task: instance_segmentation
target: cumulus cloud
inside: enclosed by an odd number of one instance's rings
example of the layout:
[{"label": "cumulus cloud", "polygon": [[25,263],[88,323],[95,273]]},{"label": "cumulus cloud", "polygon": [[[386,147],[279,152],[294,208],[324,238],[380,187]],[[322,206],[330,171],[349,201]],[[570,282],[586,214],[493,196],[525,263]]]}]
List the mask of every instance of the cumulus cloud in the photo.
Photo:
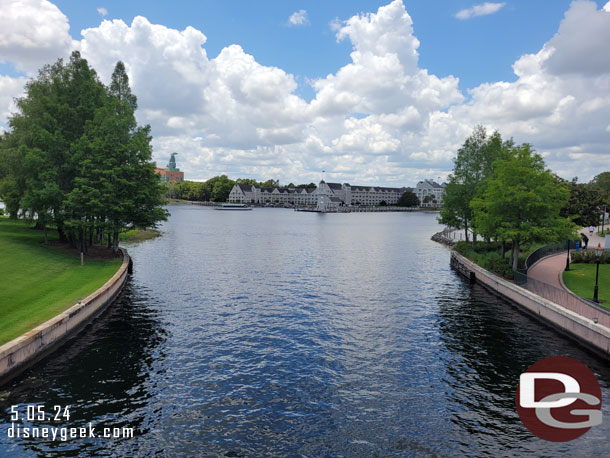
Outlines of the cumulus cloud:
[{"label": "cumulus cloud", "polygon": [[12,62],[19,71],[32,72],[48,62],[68,55],[72,44],[72,40],[69,34],[69,25],[67,17],[53,4],[46,0],[3,0],[2,5],[2,14],[0,14],[0,62]]},{"label": "cumulus cloud", "polygon": [[98,7],[97,10],[98,13],[103,17],[107,16],[108,12],[106,8],[102,7]]},{"label": "cumulus cloud", "polygon": [[493,14],[497,12],[507,4],[505,3],[495,3],[485,2],[485,3],[477,5],[472,6],[471,8],[463,9],[456,13],[455,17],[461,20],[465,20],[474,17],[488,15]]},{"label": "cumulus cloud", "polygon": [[[413,31],[413,21],[401,0],[395,0],[373,12],[333,22],[337,40],[351,42],[350,62],[327,76],[311,81],[316,96],[309,102],[296,95],[297,83],[295,77],[276,67],[262,65],[239,45],[229,45],[216,56],[207,56],[205,34],[191,26],[179,31],[136,16],[130,25],[121,20],[103,20],[99,26],[82,31],[82,39],[76,42],[55,37],[54,46],[40,50],[39,61],[52,62],[59,53],[78,48],[107,84],[117,59],[125,63],[133,90],[139,99],[138,122],[152,124],[155,160],[164,165],[170,152],[180,152],[179,165],[191,179],[204,179],[224,172],[233,177],[279,178],[283,181],[315,181],[325,169],[330,179],[371,184],[413,185],[422,178],[446,177],[452,167],[451,157],[479,122],[519,142],[529,142],[544,155],[550,167],[564,177],[590,178],[601,170],[610,170],[610,72],[607,55],[609,6],[598,10],[592,2],[572,3],[556,33],[538,52],[521,56],[514,64],[515,82],[490,82],[470,89],[467,100],[458,87],[457,77],[438,77],[419,65],[419,41]],[[35,65],[21,56],[26,38],[37,38],[38,21],[10,8],[11,17],[0,19],[20,33],[9,34],[0,29],[2,55],[12,62]],[[0,120],[5,120],[14,107],[12,97],[20,95],[25,78],[0,77]],[[28,0],[28,4],[46,7],[54,30],[67,36],[68,25],[65,16],[49,2]]]},{"label": "cumulus cloud", "polygon": [[12,77],[0,75],[0,122],[5,122],[12,113],[16,112],[16,106],[13,99],[22,95],[24,86],[27,78],[21,77]]},{"label": "cumulus cloud", "polygon": [[309,24],[309,21],[307,15],[307,11],[303,9],[300,10],[295,12],[290,16],[288,20],[288,24],[292,26],[300,26]]}]

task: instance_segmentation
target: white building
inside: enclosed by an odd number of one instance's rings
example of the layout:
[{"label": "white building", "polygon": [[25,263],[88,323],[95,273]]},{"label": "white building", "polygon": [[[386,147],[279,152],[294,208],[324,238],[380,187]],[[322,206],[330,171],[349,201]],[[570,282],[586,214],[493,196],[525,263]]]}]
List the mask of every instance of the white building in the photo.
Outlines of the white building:
[{"label": "white building", "polygon": [[332,202],[333,206],[341,205],[352,206],[367,206],[394,205],[406,191],[413,191],[413,189],[405,187],[395,188],[372,186],[352,186],[348,183],[328,183],[322,180],[316,188],[261,188],[249,185],[236,184],[231,191],[229,197],[229,202],[266,204],[264,203],[281,204],[292,204],[298,206],[318,206],[320,196],[327,196],[325,203]]},{"label": "white building", "polygon": [[235,184],[229,195],[229,201],[250,204],[264,204],[268,203],[273,204],[291,204],[299,206],[315,206],[317,203],[317,195],[314,193],[316,188],[262,188],[250,185]]},{"label": "white building", "polygon": [[446,185],[446,182],[441,185],[432,180],[425,180],[417,183],[416,187],[414,191],[420,202],[420,206],[425,207],[438,207],[442,205],[443,196]]}]

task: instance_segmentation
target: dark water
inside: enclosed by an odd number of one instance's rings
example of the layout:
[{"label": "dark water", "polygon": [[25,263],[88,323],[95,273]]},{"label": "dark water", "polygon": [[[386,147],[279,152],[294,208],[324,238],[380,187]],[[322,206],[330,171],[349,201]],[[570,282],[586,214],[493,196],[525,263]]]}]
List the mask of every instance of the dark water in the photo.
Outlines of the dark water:
[{"label": "dark water", "polygon": [[[463,456],[581,456],[608,455],[610,426],[610,370],[608,364],[478,287],[470,287],[449,269],[449,250],[429,240],[438,227],[433,214],[309,214],[277,209],[256,209],[250,212],[219,212],[200,207],[173,206],[162,237],[129,247],[136,269],[119,300],[93,327],[0,392],[0,456]],[[550,355],[571,355],[595,371],[602,386],[605,422],[571,443],[547,443],[531,435],[519,421],[513,401],[519,374],[536,361]],[[54,425],[73,427],[86,425],[135,428],[134,439],[75,439],[64,441],[7,438],[12,404],[71,405],[72,418]]]}]

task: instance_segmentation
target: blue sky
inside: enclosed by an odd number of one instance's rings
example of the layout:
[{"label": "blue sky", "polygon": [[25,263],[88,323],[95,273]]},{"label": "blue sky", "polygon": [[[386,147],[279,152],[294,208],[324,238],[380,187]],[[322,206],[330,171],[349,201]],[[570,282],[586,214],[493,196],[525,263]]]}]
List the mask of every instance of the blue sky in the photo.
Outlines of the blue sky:
[{"label": "blue sky", "polygon": [[[243,177],[278,178],[283,182],[312,181],[325,169],[330,180],[389,185],[412,185],[422,178],[446,177],[452,167],[452,157],[476,124],[482,124],[518,141],[531,143],[545,158],[549,167],[565,178],[576,176],[585,181],[610,166],[610,4],[603,0],[542,0],[491,2],[460,0],[417,0],[253,1],[217,0],[158,2],[135,0],[7,0],[0,18],[0,131],[13,110],[12,98],[20,95],[25,82],[42,65],[79,49],[106,82],[117,60],[124,60],[139,102],[138,121],[152,125],[155,160],[163,164],[171,152],[178,152],[180,165],[191,179],[205,179],[220,173]],[[292,25],[289,19],[294,13],[303,19]]]},{"label": "blue sky", "polygon": [[[77,0],[58,0],[54,2],[70,19],[70,35],[79,40],[81,29],[98,26],[102,17],[96,9],[103,6],[108,12],[106,19],[122,19],[129,24],[136,15],[146,16],[151,22],[182,30],[189,25],[202,31],[207,37],[206,48],[210,57],[216,56],[222,48],[231,44],[240,44],[247,53],[253,54],[261,64],[279,67],[303,79],[323,77],[349,62],[350,43],[346,40],[338,44],[329,24],[334,18],[344,20],[358,13],[375,11],[388,1],[354,0],[311,1],[276,0],[255,2],[251,1],[221,0],[158,2],[138,0],[120,1],[102,0],[97,2]],[[464,20],[456,20],[455,13],[478,3],[467,0],[406,0],[405,6],[413,19],[415,34],[420,41],[420,66],[439,76],[455,75],[460,78],[460,88],[464,90],[489,81],[514,81],[515,76],[511,67],[514,61],[523,54],[535,52],[556,33],[558,25],[570,4],[570,0],[532,0],[510,1],[497,13]],[[305,8],[310,25],[297,27],[287,27],[289,15]],[[606,2],[597,1],[599,8]]]}]

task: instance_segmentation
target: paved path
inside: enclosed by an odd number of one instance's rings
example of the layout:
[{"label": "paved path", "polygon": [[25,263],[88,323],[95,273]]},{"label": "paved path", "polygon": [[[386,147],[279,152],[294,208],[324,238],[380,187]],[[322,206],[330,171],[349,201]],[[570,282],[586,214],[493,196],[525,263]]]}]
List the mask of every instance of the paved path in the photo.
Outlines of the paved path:
[{"label": "paved path", "polygon": [[[565,251],[543,259],[528,270],[528,277],[533,278],[561,289],[565,289],[560,280],[560,277],[565,268],[566,264],[567,252]],[[593,250],[600,244],[602,248],[605,246],[605,238],[600,236],[595,232],[591,237],[587,228],[582,228],[577,232],[584,233],[589,237],[588,250]]]},{"label": "paved path", "polygon": [[[569,292],[563,285],[560,280],[566,265],[567,251],[563,252],[544,258],[534,265],[528,272],[528,281],[525,287],[529,290],[570,310],[584,317],[594,320],[605,327],[610,328],[610,314],[602,312],[590,303]],[[599,242],[604,248],[604,240],[595,233],[589,240],[588,249],[593,250]],[[588,229],[586,233],[588,237]]]},{"label": "paved path", "polygon": [[[577,232],[582,233],[584,233],[589,239],[588,245],[588,249],[594,249],[599,243],[603,249],[605,245],[605,237],[599,236],[596,229],[592,237],[589,234],[588,228],[583,228]],[[607,228],[605,225],[605,229]]]},{"label": "paved path", "polygon": [[531,268],[528,271],[528,277],[541,281],[557,288],[563,289],[559,276],[561,275],[566,266],[567,252],[565,251],[558,254],[544,258],[538,262]]}]

